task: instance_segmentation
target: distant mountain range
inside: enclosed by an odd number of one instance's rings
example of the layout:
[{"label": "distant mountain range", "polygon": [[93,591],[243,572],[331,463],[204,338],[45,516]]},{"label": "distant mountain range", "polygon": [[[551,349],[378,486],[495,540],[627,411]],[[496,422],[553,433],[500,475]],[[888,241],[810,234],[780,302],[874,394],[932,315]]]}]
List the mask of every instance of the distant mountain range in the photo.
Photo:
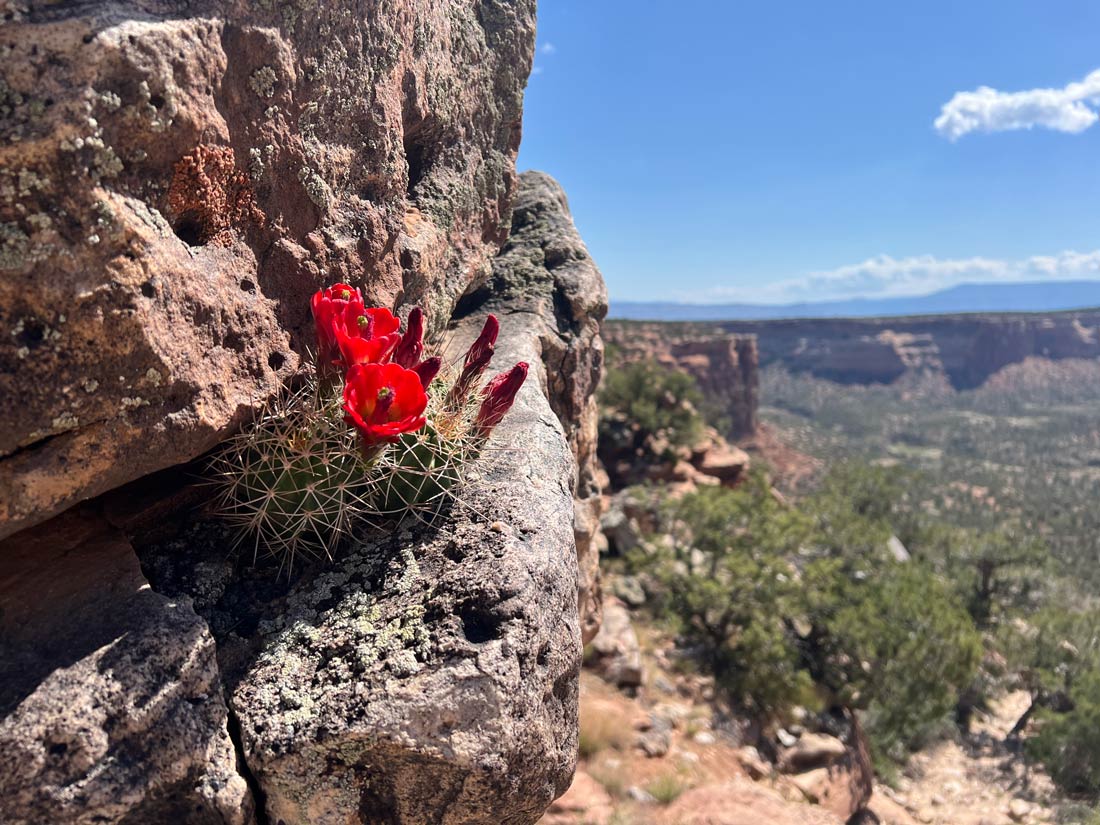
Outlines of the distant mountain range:
[{"label": "distant mountain range", "polygon": [[867,298],[779,305],[749,304],[697,304],[666,302],[636,302],[611,300],[609,317],[622,319],[679,321],[730,320],[752,320],[788,318],[869,317],[1004,312],[1037,312],[1100,307],[1100,281],[1053,281],[1047,282],[963,284],[922,296]]}]

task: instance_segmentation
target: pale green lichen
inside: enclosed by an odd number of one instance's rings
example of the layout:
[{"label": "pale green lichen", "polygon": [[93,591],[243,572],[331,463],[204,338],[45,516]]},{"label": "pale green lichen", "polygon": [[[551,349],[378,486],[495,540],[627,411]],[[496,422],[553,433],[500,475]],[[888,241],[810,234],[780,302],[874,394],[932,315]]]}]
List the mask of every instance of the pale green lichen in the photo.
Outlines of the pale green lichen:
[{"label": "pale green lichen", "polygon": [[31,256],[31,243],[29,238],[17,224],[12,222],[0,223],[0,269],[16,269],[22,267]]},{"label": "pale green lichen", "polygon": [[254,147],[249,150],[249,159],[248,170],[250,179],[255,183],[259,183],[263,179],[267,172],[275,153],[275,148],[273,144],[268,144],[261,148]]},{"label": "pale green lichen", "polygon": [[310,200],[323,211],[327,211],[332,201],[332,191],[322,177],[314,169],[304,165],[299,171],[298,177]]},{"label": "pale green lichen", "polygon": [[269,66],[263,66],[252,73],[249,80],[249,85],[253,92],[259,97],[265,99],[269,99],[274,95],[276,82],[278,78],[276,72]]}]

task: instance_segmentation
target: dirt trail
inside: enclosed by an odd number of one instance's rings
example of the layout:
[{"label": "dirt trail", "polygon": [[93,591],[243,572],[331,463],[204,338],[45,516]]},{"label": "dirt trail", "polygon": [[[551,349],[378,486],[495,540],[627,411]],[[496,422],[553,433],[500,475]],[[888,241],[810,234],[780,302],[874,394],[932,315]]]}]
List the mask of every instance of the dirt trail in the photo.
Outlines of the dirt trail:
[{"label": "dirt trail", "polygon": [[1057,797],[1050,779],[1038,767],[1025,765],[1024,760],[1006,745],[1006,735],[1029,704],[1028,693],[1020,691],[1006,696],[993,704],[991,715],[975,720],[973,733],[964,741],[947,741],[936,743],[913,757],[896,790],[877,785],[871,806],[884,822],[906,825],[914,821],[934,825],[1004,825],[1048,822],[1053,820]]}]

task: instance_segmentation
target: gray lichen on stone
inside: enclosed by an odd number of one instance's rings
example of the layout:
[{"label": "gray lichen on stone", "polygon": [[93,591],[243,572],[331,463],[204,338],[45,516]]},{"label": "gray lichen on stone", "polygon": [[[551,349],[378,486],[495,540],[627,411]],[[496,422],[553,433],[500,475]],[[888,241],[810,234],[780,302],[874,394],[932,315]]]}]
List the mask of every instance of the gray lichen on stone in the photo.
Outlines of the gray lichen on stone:
[{"label": "gray lichen on stone", "polygon": [[298,177],[311,201],[323,211],[328,210],[332,200],[332,190],[317,171],[307,166],[302,166],[299,172]]},{"label": "gray lichen on stone", "polygon": [[264,177],[274,156],[275,148],[272,144],[268,144],[262,147],[250,147],[249,154],[248,170],[250,179],[255,183],[259,183]]},{"label": "gray lichen on stone", "polygon": [[249,81],[249,85],[253,92],[259,97],[263,99],[269,99],[274,95],[275,87],[278,77],[273,68],[269,66],[264,66],[251,73]]},{"label": "gray lichen on stone", "polygon": [[16,269],[25,265],[31,256],[31,244],[30,239],[16,223],[12,222],[0,223],[0,269]]}]

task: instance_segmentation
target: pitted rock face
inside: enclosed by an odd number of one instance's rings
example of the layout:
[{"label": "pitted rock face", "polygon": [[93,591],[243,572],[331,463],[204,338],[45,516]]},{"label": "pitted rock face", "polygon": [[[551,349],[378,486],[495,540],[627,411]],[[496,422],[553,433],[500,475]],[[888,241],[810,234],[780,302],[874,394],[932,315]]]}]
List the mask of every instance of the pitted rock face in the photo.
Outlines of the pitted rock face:
[{"label": "pitted rock face", "polygon": [[474,0],[470,3],[268,0],[240,2],[154,0],[97,4],[33,4],[2,24],[0,72],[0,416],[0,537],[24,528],[86,498],[208,450],[292,370],[311,341],[308,296],[320,286],[340,280],[361,286],[372,301],[386,306],[422,302],[437,327],[449,316],[457,297],[487,275],[488,260],[508,233],[523,91],[534,51],[534,1]]},{"label": "pitted rock face", "polygon": [[[373,532],[330,563],[296,568],[293,583],[241,569],[211,585],[209,576],[196,572],[224,556],[231,541],[220,524],[199,524],[188,534],[142,551],[143,561],[157,590],[191,598],[215,634],[229,706],[240,723],[241,754],[262,791],[268,820],[288,823],[439,823],[473,825],[534,823],[571,781],[578,751],[578,691],[582,649],[578,612],[572,488],[576,470],[564,433],[545,396],[546,374],[539,361],[539,328],[525,312],[503,315],[493,370],[499,371],[522,359],[533,367],[511,410],[493,432],[454,505],[426,527],[413,518],[395,529]],[[452,333],[457,353],[473,340],[483,319],[471,316]]]},{"label": "pitted rock face", "polygon": [[187,825],[246,825],[253,822],[253,802],[230,739],[213,637],[187,601],[171,600],[149,589],[128,541],[98,517],[72,511],[48,524],[9,540],[0,547],[0,821],[14,825],[172,822]]},{"label": "pitted rock face", "polygon": [[529,313],[538,334],[550,403],[565,429],[577,465],[574,524],[580,577],[578,584],[583,637],[586,644],[598,633],[601,619],[598,535],[602,504],[601,473],[596,455],[598,415],[596,391],[603,374],[603,345],[599,330],[608,308],[607,290],[600,272],[575,227],[564,191],[554,179],[540,171],[521,173],[510,236],[493,263],[491,281],[467,297],[460,306],[460,312],[478,309]]}]

